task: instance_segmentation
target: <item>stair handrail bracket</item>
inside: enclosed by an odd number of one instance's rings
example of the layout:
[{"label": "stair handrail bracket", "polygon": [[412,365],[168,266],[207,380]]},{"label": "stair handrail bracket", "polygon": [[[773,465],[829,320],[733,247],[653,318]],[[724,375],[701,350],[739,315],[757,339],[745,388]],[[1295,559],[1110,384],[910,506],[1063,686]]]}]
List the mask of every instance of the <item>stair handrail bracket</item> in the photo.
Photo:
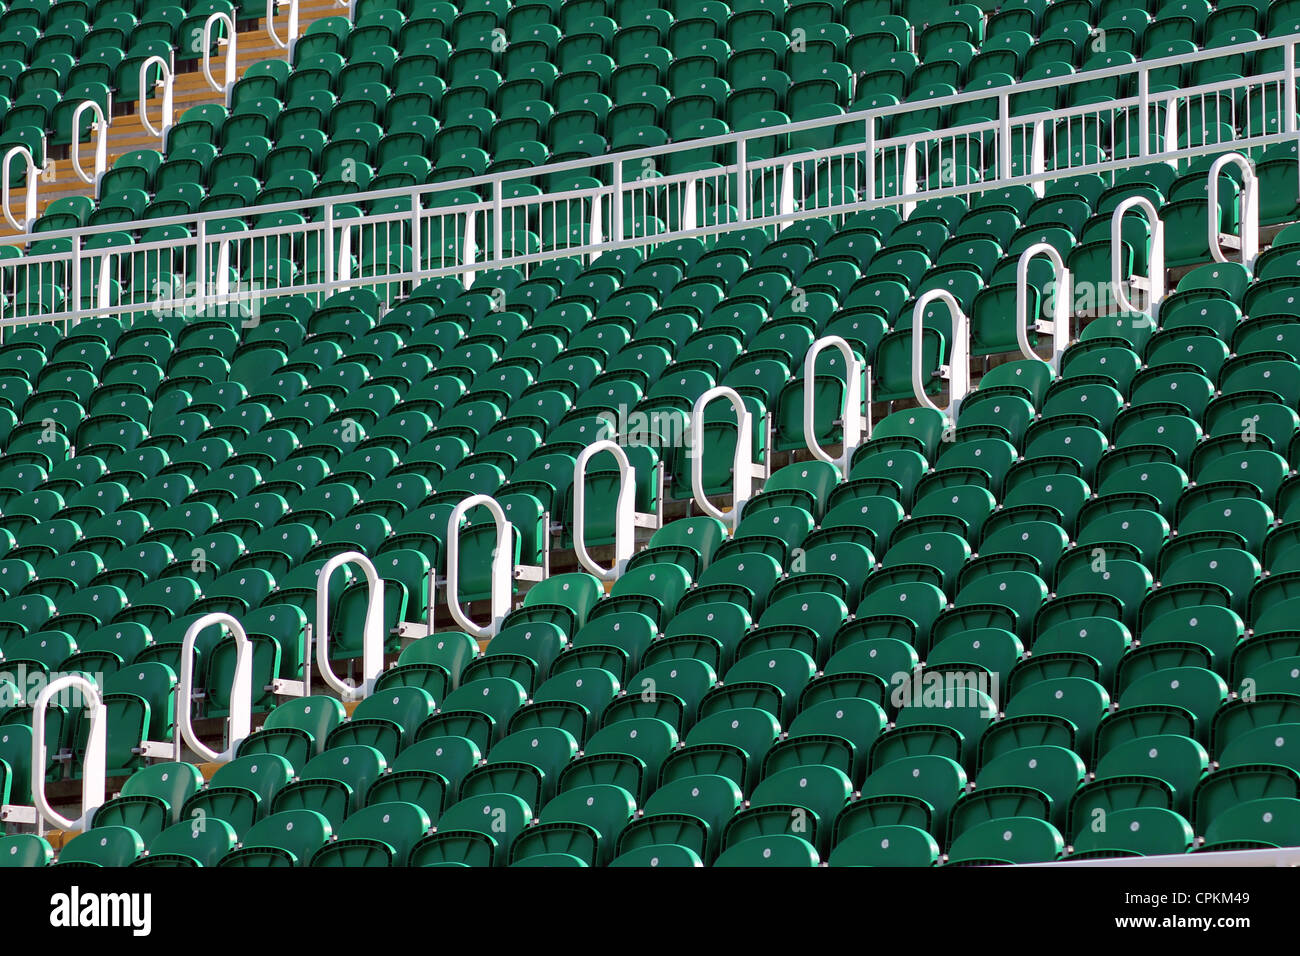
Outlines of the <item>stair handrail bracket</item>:
[{"label": "stair handrail bracket", "polygon": [[1153,325],[1158,325],[1160,305],[1165,295],[1165,225],[1155,206],[1146,196],[1129,196],[1119,203],[1112,214],[1111,234],[1112,290],[1116,302],[1124,313],[1142,314],[1142,310],[1136,307],[1128,297],[1124,287],[1129,277],[1122,275],[1122,226],[1123,218],[1132,208],[1144,212],[1151,225],[1151,241],[1148,259],[1149,270],[1148,309],[1146,313]]},{"label": "stair handrail bracket", "polygon": [[[177,721],[185,743],[202,759],[209,762],[226,762],[233,759],[241,742],[251,732],[253,645],[244,628],[236,618],[226,612],[211,612],[197,619],[187,629],[182,643]],[[200,740],[193,726],[195,644],[201,632],[213,626],[222,626],[230,631],[236,642],[236,661],[229,702],[226,749],[220,752],[214,751]]]},{"label": "stair handrail bracket", "polygon": [[[692,408],[689,425],[690,444],[686,451],[691,462],[691,485],[695,502],[705,514],[730,524],[733,531],[739,524],[743,508],[752,495],[754,468],[751,460],[753,444],[753,415],[741,396],[732,388],[720,385],[707,390],[701,395]],[[733,462],[733,506],[729,515],[709,500],[703,485],[704,423],[704,411],[711,402],[723,397],[730,402],[737,417],[737,434]]]},{"label": "stair handrail bracket", "polygon": [[[492,496],[477,494],[466,498],[456,505],[448,519],[447,537],[446,598],[451,615],[458,626],[473,637],[483,639],[494,637],[510,609],[512,586],[512,537],[514,530],[502,507]],[[462,519],[474,508],[480,506],[487,508],[495,525],[495,545],[491,557],[489,598],[491,622],[485,626],[477,624],[466,615],[460,601],[460,540]]]},{"label": "stair handrail bracket", "polygon": [[[847,482],[851,466],[852,454],[865,438],[870,438],[870,416],[863,413],[863,382],[864,364],[846,340],[839,336],[829,335],[816,340],[805,355],[803,371],[804,386],[803,403],[803,428],[807,447],[816,459],[837,465]],[[838,349],[845,361],[847,375],[841,419],[843,432],[842,452],[838,459],[834,458],[820,446],[816,436],[814,403],[817,357],[827,348]],[[870,377],[868,376],[866,406],[870,407]]]},{"label": "stair handrail bracket", "polygon": [[[384,586],[376,568],[367,556],[357,551],[347,551],[331,557],[321,569],[317,577],[315,644],[317,669],[327,685],[345,701],[363,699],[373,693],[375,685],[383,670],[384,634]],[[366,579],[367,597],[362,637],[362,671],[360,683],[354,685],[339,678],[334,672],[330,659],[329,618],[329,583],[335,571],[346,564],[355,564],[361,567]]]},{"label": "stair handrail bracket", "polygon": [[[57,830],[76,831],[88,829],[95,813],[105,803],[107,760],[107,711],[100,689],[84,675],[68,674],[51,682],[40,691],[33,703],[31,784],[33,804],[39,816]],[[52,698],[73,690],[79,691],[85,706],[89,712],[89,726],[82,772],[81,813],[75,820],[65,817],[52,807],[46,795],[47,740],[46,713]]]},{"label": "stair handrail bracket", "polygon": [[[165,142],[166,135],[172,125],[174,114],[174,73],[171,62],[158,55],[153,55],[144,60],[139,67],[139,89],[138,112],[141,123],[149,134]],[[147,81],[149,69],[156,64],[160,69],[159,84],[163,90],[161,128],[156,128],[148,117],[147,104],[149,85]]]},{"label": "stair handrail bracket", "polygon": [[[932,409],[955,421],[962,401],[970,391],[970,330],[968,318],[953,295],[945,289],[933,289],[924,293],[916,303],[913,313],[911,372],[914,395],[918,404]],[[931,400],[926,391],[922,365],[924,346],[924,316],[929,303],[939,301],[947,305],[952,321],[952,340],[949,344],[948,365],[940,367],[940,374],[948,380],[949,394],[947,407],[941,408]]]},{"label": "stair handrail bracket", "polygon": [[[622,447],[612,439],[601,439],[584,448],[576,460],[573,488],[573,544],[576,557],[585,570],[604,581],[614,581],[623,573],[635,547],[635,504],[636,470]],[[593,457],[603,453],[610,453],[617,463],[620,477],[619,490],[614,510],[615,539],[613,565],[609,568],[602,568],[587,551],[585,525],[587,498],[585,483],[588,464]]]},{"label": "stair handrail bracket", "polygon": [[[0,207],[5,219],[13,229],[21,233],[27,233],[36,218],[37,210],[37,179],[40,172],[29,149],[19,143],[8,148],[0,161],[3,165],[0,175]],[[16,221],[10,211],[11,171],[11,163],[15,156],[25,157],[24,186],[25,193],[23,223]]]},{"label": "stair handrail bracket", "polygon": [[[1041,242],[1026,248],[1017,261],[1016,280],[1016,329],[1020,350],[1027,359],[1045,361],[1059,374],[1062,353],[1070,343],[1070,318],[1072,313],[1073,293],[1072,276],[1059,251],[1049,243]],[[1029,315],[1028,273],[1031,262],[1036,256],[1046,256],[1054,270],[1051,296],[1052,316],[1049,322],[1040,321],[1037,313]],[[1049,332],[1053,337],[1052,355],[1046,361],[1038,355],[1029,341],[1028,336],[1031,327],[1037,332]]]},{"label": "stair handrail bracket", "polygon": [[1230,260],[1223,255],[1220,244],[1219,188],[1222,171],[1227,165],[1234,164],[1241,170],[1243,179],[1241,200],[1240,235],[1241,262],[1248,269],[1253,271],[1259,251],[1259,183],[1254,166],[1250,159],[1240,153],[1229,153],[1215,159],[1208,172],[1207,212],[1208,246],[1215,262],[1225,263]]},{"label": "stair handrail bracket", "polygon": [[[97,187],[107,168],[107,145],[109,124],[103,108],[95,100],[85,100],[77,105],[72,115],[71,126],[71,163],[74,173],[81,182]],[[89,175],[85,173],[80,160],[81,148],[80,123],[82,114],[89,110],[94,114],[94,129],[96,137],[93,174]]]}]

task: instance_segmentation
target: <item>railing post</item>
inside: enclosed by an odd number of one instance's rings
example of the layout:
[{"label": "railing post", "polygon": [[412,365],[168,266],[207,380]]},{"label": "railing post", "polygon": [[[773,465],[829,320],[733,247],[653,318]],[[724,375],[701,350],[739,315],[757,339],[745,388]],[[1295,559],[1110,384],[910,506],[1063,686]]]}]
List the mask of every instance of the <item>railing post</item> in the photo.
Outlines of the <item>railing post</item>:
[{"label": "railing post", "polygon": [[422,207],[419,189],[414,187],[411,192],[411,243],[413,268],[416,273],[421,271],[423,263],[423,241],[421,217]]},{"label": "railing post", "polygon": [[747,142],[743,135],[736,143],[737,171],[737,182],[736,201],[739,222],[743,223],[749,220],[749,179],[747,157]]},{"label": "railing post", "polygon": [[1149,70],[1145,63],[1139,61],[1138,70],[1139,130],[1139,157],[1147,157],[1150,152],[1150,111]]},{"label": "railing post", "polygon": [[1284,46],[1285,58],[1285,72],[1284,89],[1285,103],[1283,109],[1284,120],[1285,124],[1284,131],[1288,133],[1296,133],[1296,66],[1295,61],[1296,45],[1293,39]]},{"label": "railing post", "polygon": [[72,273],[69,280],[71,305],[71,310],[81,310],[81,258],[82,250],[80,233],[72,237],[71,264]]},{"label": "railing post", "polygon": [[876,118],[874,112],[865,121],[864,145],[865,157],[864,187],[865,199],[868,203],[876,201],[876,169],[875,165],[876,153]]},{"label": "railing post", "polygon": [[493,223],[493,260],[499,263],[504,257],[504,218],[503,195],[503,182],[499,178],[493,185],[493,205],[492,209]]},{"label": "railing post", "polygon": [[206,219],[198,218],[196,229],[196,240],[197,246],[194,288],[194,295],[196,306],[206,297],[207,267],[206,247],[207,241]]},{"label": "railing post", "polygon": [[324,277],[327,288],[332,287],[336,280],[335,269],[335,239],[333,202],[326,202],[324,210],[323,250],[325,265]]},{"label": "railing post", "polygon": [[998,96],[999,109],[998,144],[998,172],[1000,177],[1009,178],[1013,169],[1010,103],[1010,95],[1006,92],[1001,92]]},{"label": "railing post", "polygon": [[613,163],[611,205],[610,216],[610,242],[620,242],[623,237],[623,194],[624,190],[622,160],[616,158]]}]

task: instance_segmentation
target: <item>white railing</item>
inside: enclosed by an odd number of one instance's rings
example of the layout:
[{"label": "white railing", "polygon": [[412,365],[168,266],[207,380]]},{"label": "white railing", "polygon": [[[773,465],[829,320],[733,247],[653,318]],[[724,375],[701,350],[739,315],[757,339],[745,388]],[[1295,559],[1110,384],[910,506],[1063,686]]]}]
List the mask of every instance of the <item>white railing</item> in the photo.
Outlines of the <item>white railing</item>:
[{"label": "white railing", "polygon": [[[209,15],[203,26],[201,40],[203,50],[202,63],[202,72],[206,81],[215,92],[227,94],[236,82],[237,46],[237,32],[234,20],[231,15],[218,11]],[[212,31],[215,24],[222,24],[227,35],[218,41],[219,46],[224,46],[224,66],[222,82],[218,83],[212,72]]]},{"label": "white railing", "polygon": [[[141,123],[150,135],[156,137],[165,145],[167,133],[173,124],[174,116],[174,70],[171,62],[159,55],[154,55],[142,62],[139,69],[139,95],[137,110]],[[149,92],[152,87],[159,87],[163,90],[161,109],[160,125],[156,128],[148,117],[147,106]],[[159,70],[159,80],[152,85],[147,81],[150,68],[156,66]]]},{"label": "white railing", "polygon": [[[744,507],[753,494],[753,478],[765,476],[752,462],[754,425],[753,415],[741,396],[732,388],[720,385],[705,391],[693,405],[689,421],[689,444],[687,450],[690,461],[692,489],[696,505],[707,515],[726,522],[733,532],[739,525]],[[708,405],[717,398],[729,401],[737,417],[736,438],[732,468],[732,507],[729,513],[714,505],[707,494],[703,481],[704,429],[704,412]]]},{"label": "white railing", "polygon": [[1218,202],[1221,174],[1227,165],[1236,165],[1241,172],[1242,180],[1240,228],[1240,240],[1241,262],[1248,269],[1253,271],[1259,248],[1259,184],[1254,165],[1247,157],[1236,153],[1230,153],[1215,159],[1208,172],[1208,190],[1207,201],[1210,212],[1208,219],[1208,236],[1209,248],[1214,260],[1223,263],[1228,261],[1221,251],[1219,229]]},{"label": "white railing", "polygon": [[[1130,313],[1147,313],[1153,324],[1158,324],[1159,309],[1164,298],[1166,277],[1164,263],[1165,239],[1165,225],[1155,206],[1148,198],[1139,195],[1126,198],[1119,203],[1112,214],[1111,238],[1112,286],[1116,302],[1122,311]],[[1141,309],[1129,299],[1125,287],[1130,277],[1125,274],[1122,254],[1122,220],[1131,208],[1141,211],[1149,221],[1151,230],[1149,247],[1146,310]],[[1209,218],[1217,240],[1217,217],[1211,208]]]},{"label": "white railing", "polygon": [[[962,401],[969,394],[971,386],[969,366],[970,348],[970,321],[953,295],[944,289],[933,289],[924,293],[917,301],[913,311],[912,342],[912,380],[914,395],[919,405],[930,408],[943,414],[951,421],[955,421]],[[928,367],[924,361],[924,327],[925,313],[931,302],[940,302],[947,308],[951,321],[951,336],[945,338],[948,347],[947,362],[941,362],[938,371],[939,377],[949,383],[947,406],[940,408],[929,396],[926,390]]]},{"label": "white railing", "polygon": [[[187,628],[182,645],[177,720],[181,737],[194,753],[206,762],[225,762],[233,759],[241,742],[249,735],[251,728],[253,659],[253,645],[244,628],[236,618],[226,612],[213,612],[200,617]],[[236,643],[236,658],[226,722],[226,747],[222,752],[214,751],[200,740],[193,726],[195,645],[200,633],[210,627],[224,627],[230,631]]]},{"label": "white railing", "polygon": [[[317,578],[315,644],[317,668],[326,685],[346,701],[362,699],[371,694],[384,666],[384,583],[371,560],[359,552],[349,551],[331,557],[321,569]],[[367,589],[366,611],[362,629],[362,671],[360,684],[354,685],[337,677],[330,663],[329,599],[329,582],[336,570],[346,564],[355,564],[361,567],[366,579]]]},{"label": "white railing", "polygon": [[275,48],[285,50],[287,58],[291,63],[294,49],[299,35],[299,0],[288,0],[288,20],[285,40],[281,39],[275,27],[275,15],[278,9],[282,4],[277,0],[267,0],[266,15],[266,26],[267,32]]},{"label": "white railing", "polygon": [[[79,180],[98,189],[98,185],[107,168],[107,147],[109,123],[104,110],[98,102],[87,100],[78,104],[73,113],[71,124],[71,164],[74,172]],[[87,111],[92,112],[94,120],[94,133],[96,140],[94,159],[94,171],[91,176],[85,173],[80,160],[81,143],[80,126],[81,115]]]},{"label": "white railing", "polygon": [[[87,239],[98,234],[183,224],[190,238],[89,250],[111,280],[88,303],[24,302],[9,306],[6,321],[57,321],[99,315],[127,315],[154,307],[203,309],[288,294],[323,296],[347,287],[382,285],[382,299],[392,301],[428,278],[458,274],[468,283],[480,269],[528,265],[559,256],[593,257],[605,251],[752,226],[772,227],[812,216],[828,216],[1023,183],[1038,189],[1053,178],[1084,173],[1114,174],[1126,168],[1155,162],[1184,163],[1193,157],[1263,147],[1296,137],[1295,57],[1300,36],[1291,36],[926,101],[525,169],[470,175],[445,166],[436,171],[446,182],[73,230],[29,233],[12,241],[68,237],[75,250],[0,261],[0,298],[14,304],[17,293],[69,264]],[[1217,58],[1271,52],[1283,54],[1285,69],[1202,85],[1151,92],[1151,78],[1163,69],[1188,69]],[[1099,103],[1015,115],[1027,96],[1052,89],[1062,98],[1081,84],[1113,81],[1137,86],[1139,93]],[[194,275],[193,289],[162,301],[135,280],[147,273]],[[1209,117],[1231,127],[1231,139],[1180,147],[1178,131]],[[773,155],[772,143],[816,131],[840,144],[809,152]],[[225,222],[295,212],[308,221],[229,232]],[[989,119],[945,127],[938,110],[985,103]],[[967,177],[953,158],[965,154],[978,160],[980,178]],[[216,281],[215,267],[221,245],[235,283]],[[935,129],[891,135],[904,122],[922,122],[929,113]],[[516,186],[536,180],[551,187],[540,195],[517,195]],[[716,167],[674,173],[674,165],[719,160]],[[280,270],[279,261],[321,263],[317,269]],[[339,252],[360,250],[358,268]],[[1164,127],[1165,139],[1153,144],[1149,130]],[[374,210],[362,220],[355,213],[362,204]],[[1136,147],[1126,132],[1137,125]]]},{"label": "white railing", "polygon": [[[41,690],[33,704],[31,781],[33,804],[41,820],[59,830],[84,830],[90,825],[95,812],[105,803],[107,763],[107,710],[100,692],[96,685],[84,675],[70,674],[53,681]],[[70,819],[57,812],[47,799],[45,775],[48,764],[46,714],[51,699],[73,690],[79,691],[86,708],[89,725],[82,770],[81,813],[76,819]]]},{"label": "white railing", "polygon": [[[1029,359],[1042,359],[1031,346],[1028,335],[1031,328],[1038,333],[1047,332],[1053,336],[1052,356],[1047,360],[1055,372],[1059,373],[1061,357],[1071,341],[1070,326],[1073,298],[1073,287],[1071,275],[1059,251],[1049,243],[1037,243],[1024,250],[1017,263],[1016,284],[1016,324],[1017,338],[1022,354]],[[1039,255],[1047,257],[1055,273],[1051,285],[1052,318],[1048,322],[1038,318],[1038,312],[1030,313],[1028,272],[1031,261]]]},{"label": "white railing", "polygon": [[[615,441],[603,438],[584,448],[576,459],[573,482],[573,547],[576,558],[583,569],[604,581],[614,581],[622,574],[632,556],[635,544],[636,514],[635,504],[636,488],[636,470],[628,458],[626,451]],[[614,506],[614,531],[613,562],[610,568],[604,568],[592,558],[586,546],[586,529],[587,503],[586,480],[588,464],[593,456],[606,452],[614,458],[619,474],[619,489]]]},{"label": "white railing", "polygon": [[[6,150],[2,160],[3,168],[0,172],[0,210],[12,228],[25,231],[30,228],[36,217],[37,199],[37,178],[40,172],[29,149],[22,145],[15,145]],[[11,172],[12,161],[16,156],[25,159],[23,176],[25,196],[22,225],[15,220],[10,210]]]},{"label": "white railing", "polygon": [[[479,494],[468,497],[456,505],[449,518],[446,541],[447,555],[447,569],[446,600],[449,610],[458,627],[473,637],[481,639],[495,636],[510,609],[513,575],[513,558],[512,537],[515,532],[501,505],[491,496]],[[484,626],[476,624],[465,613],[461,603],[461,574],[460,549],[461,523],[470,510],[479,506],[487,507],[495,526],[495,545],[491,553],[490,576],[490,623]]]},{"label": "white railing", "polygon": [[[864,365],[846,341],[838,336],[826,336],[814,342],[804,358],[803,426],[806,445],[815,458],[836,465],[845,481],[849,479],[853,453],[863,440],[870,438],[871,422],[870,416],[864,413],[863,389]],[[823,449],[818,441],[815,421],[816,359],[827,348],[837,348],[845,362],[846,378],[840,422],[843,430],[841,455],[837,460]],[[866,375],[866,408],[871,406],[870,375]]]}]

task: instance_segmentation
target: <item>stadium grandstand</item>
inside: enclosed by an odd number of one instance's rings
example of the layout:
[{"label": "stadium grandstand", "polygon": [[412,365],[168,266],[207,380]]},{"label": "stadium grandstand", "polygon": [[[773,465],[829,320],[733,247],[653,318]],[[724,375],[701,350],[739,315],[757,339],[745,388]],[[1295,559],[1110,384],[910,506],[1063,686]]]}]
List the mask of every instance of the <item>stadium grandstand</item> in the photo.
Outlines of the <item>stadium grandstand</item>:
[{"label": "stadium grandstand", "polygon": [[878,0],[267,0],[0,0],[0,867],[661,866],[1291,865],[1300,862],[1300,200],[1300,0],[1007,0],[1003,5]]}]

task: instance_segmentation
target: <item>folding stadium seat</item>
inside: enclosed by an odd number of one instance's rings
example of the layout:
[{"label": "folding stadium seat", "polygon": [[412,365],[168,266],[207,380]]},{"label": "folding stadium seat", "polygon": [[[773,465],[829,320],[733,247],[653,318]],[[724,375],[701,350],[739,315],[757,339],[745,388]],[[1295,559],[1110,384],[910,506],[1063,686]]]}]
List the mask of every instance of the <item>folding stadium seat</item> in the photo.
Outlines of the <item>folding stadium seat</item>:
[{"label": "folding stadium seat", "polygon": [[139,857],[144,850],[145,844],[139,834],[129,828],[120,826],[108,826],[83,832],[68,842],[59,853],[55,866],[67,866],[124,867]]}]

